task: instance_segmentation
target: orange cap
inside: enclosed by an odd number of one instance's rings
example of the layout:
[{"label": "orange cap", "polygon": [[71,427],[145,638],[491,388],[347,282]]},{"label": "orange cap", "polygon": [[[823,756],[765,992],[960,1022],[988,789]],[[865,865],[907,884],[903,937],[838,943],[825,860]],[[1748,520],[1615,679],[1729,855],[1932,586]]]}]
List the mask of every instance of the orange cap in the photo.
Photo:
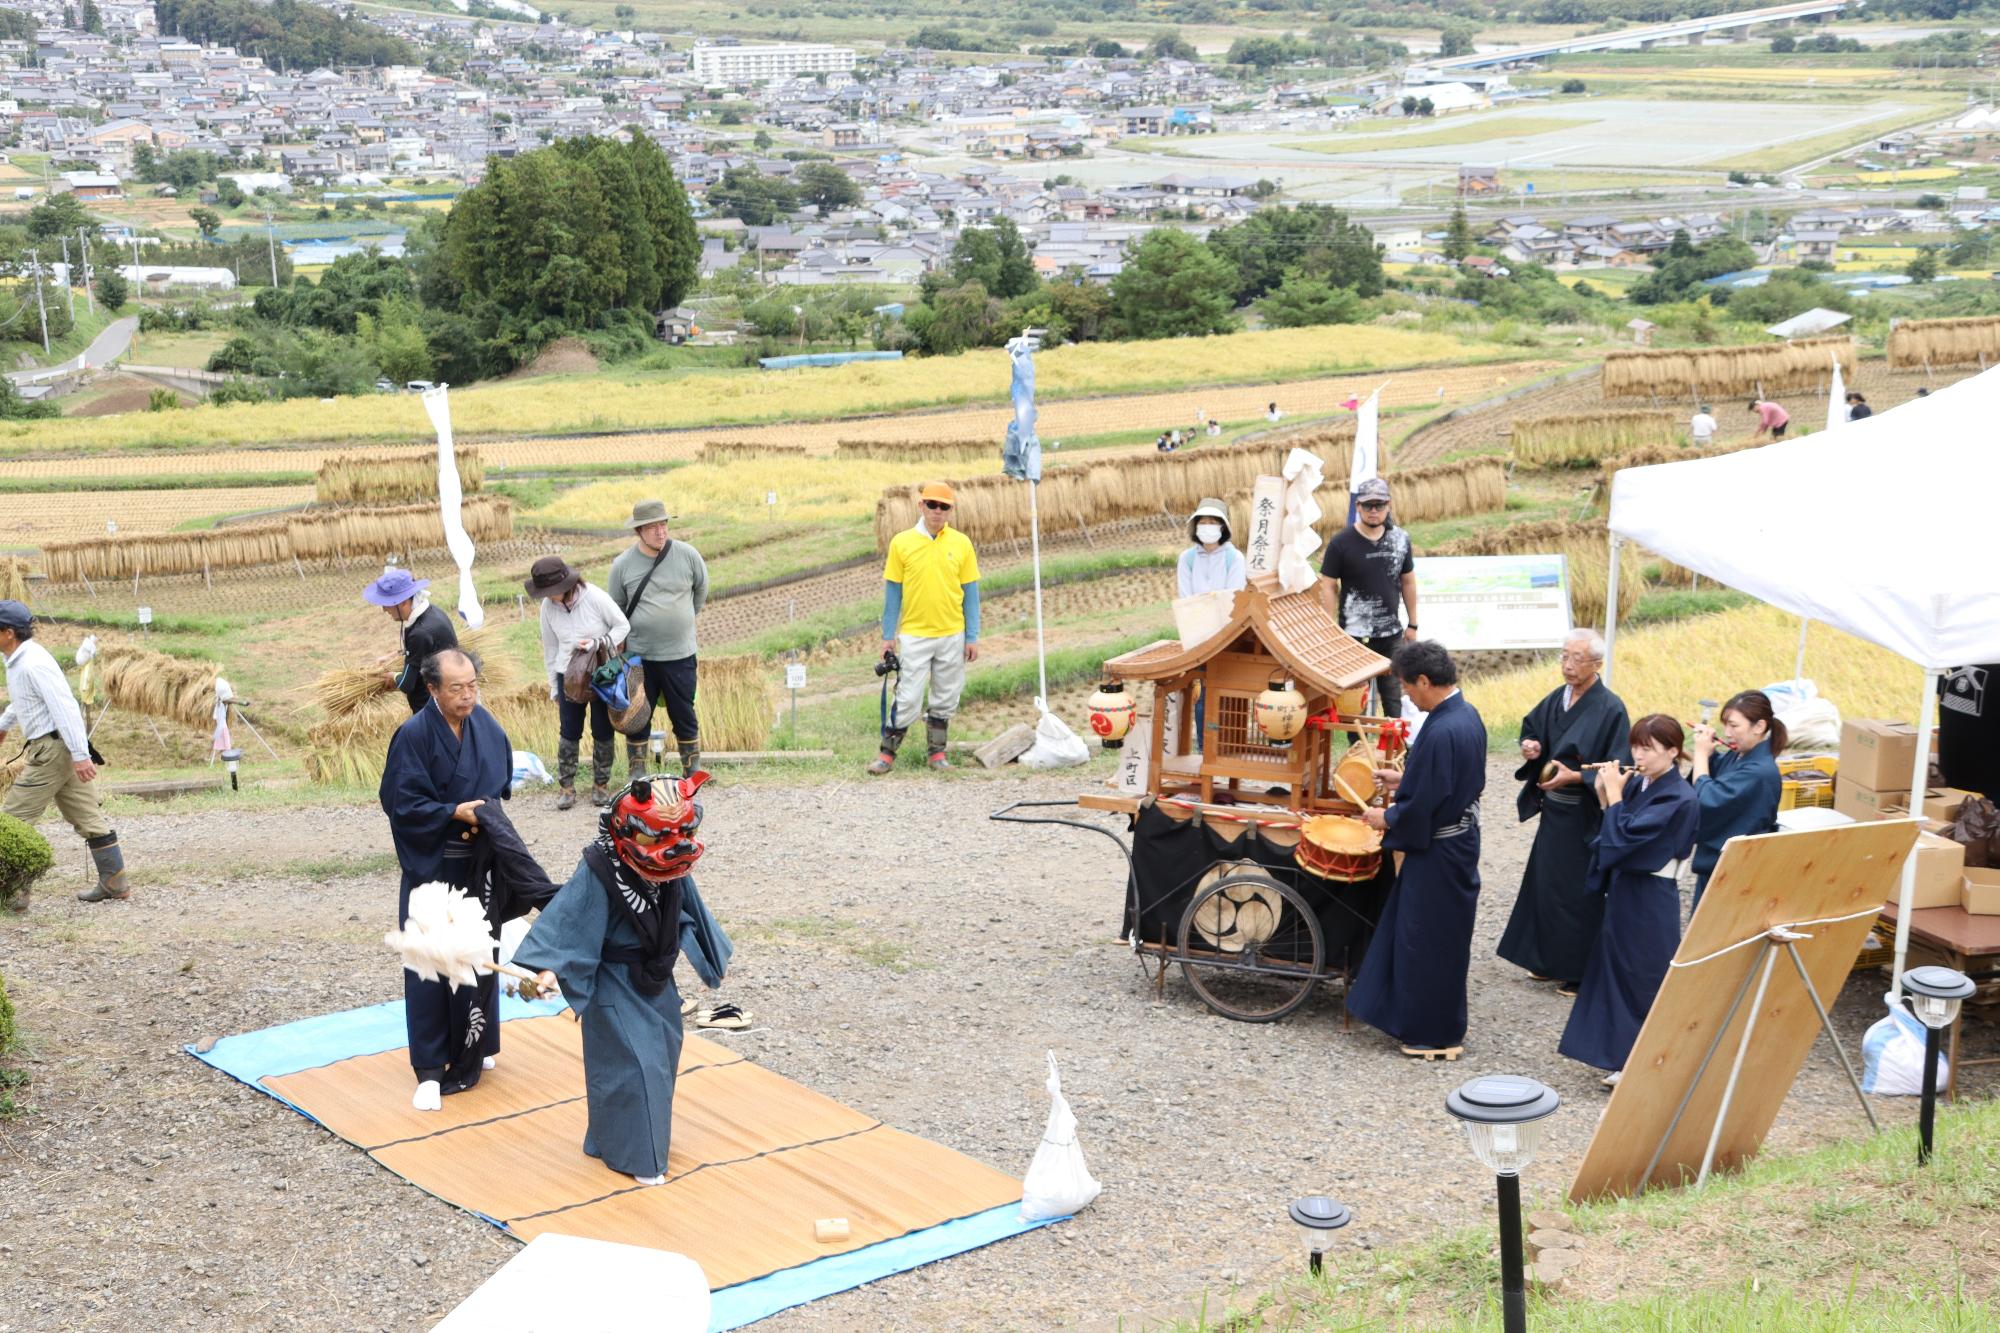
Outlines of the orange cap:
[{"label": "orange cap", "polygon": [[919,492],[919,499],[924,500],[936,501],[955,505],[956,499],[955,493],[950,486],[942,482],[924,483]]}]

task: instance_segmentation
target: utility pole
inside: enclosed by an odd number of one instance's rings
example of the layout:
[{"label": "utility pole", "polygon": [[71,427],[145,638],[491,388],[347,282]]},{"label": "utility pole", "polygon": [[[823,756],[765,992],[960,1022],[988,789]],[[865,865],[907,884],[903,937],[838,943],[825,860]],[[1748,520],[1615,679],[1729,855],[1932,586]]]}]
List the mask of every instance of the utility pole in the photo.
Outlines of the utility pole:
[{"label": "utility pole", "polygon": [[88,311],[94,314],[94,298],[91,285],[92,279],[88,242],[85,230],[81,225],[78,229],[80,251],[80,261],[83,269],[84,285]]},{"label": "utility pole", "polygon": [[275,244],[272,214],[267,212],[265,216],[267,227],[267,246],[270,260],[271,286],[275,289],[278,285],[278,276],[275,258]]},{"label": "utility pole", "polygon": [[46,309],[43,296],[38,250],[30,249],[31,264],[34,268],[38,311],[40,316],[41,338],[46,356],[51,354],[51,350],[47,327]]}]

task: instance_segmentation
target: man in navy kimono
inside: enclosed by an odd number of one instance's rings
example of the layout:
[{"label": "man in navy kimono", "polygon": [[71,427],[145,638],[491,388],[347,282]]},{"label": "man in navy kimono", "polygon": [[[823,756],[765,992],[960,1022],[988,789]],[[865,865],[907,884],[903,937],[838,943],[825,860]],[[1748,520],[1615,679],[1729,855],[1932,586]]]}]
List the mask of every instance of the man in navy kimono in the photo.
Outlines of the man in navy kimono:
[{"label": "man in navy kimono", "polygon": [[[1565,639],[1560,664],[1564,684],[1537,704],[1522,721],[1520,746],[1524,763],[1514,775],[1523,782],[1516,805],[1522,821],[1540,816],[1518,896],[1497,950],[1500,957],[1526,970],[1534,981],[1556,981],[1563,995],[1574,995],[1601,928],[1605,899],[1586,885],[1602,809],[1582,764],[1631,760],[1628,713],[1622,701],[1601,682],[1604,642],[1593,630],[1576,628]],[[1553,763],[1554,774],[1544,781],[1542,770]]]},{"label": "man in navy kimono", "polygon": [[[391,741],[379,792],[402,871],[397,927],[407,918],[411,890],[423,884],[440,881],[463,889],[483,903],[492,922],[491,876],[476,873],[481,806],[511,794],[512,746],[498,721],[479,704],[477,664],[465,651],[451,647],[428,657],[421,666],[430,701],[400,726]],[[412,1104],[419,1110],[438,1110],[442,1095],[471,1089],[499,1051],[498,980],[490,971],[475,985],[452,988],[444,981],[423,981],[406,968],[403,975],[410,1057],[419,1085]]]},{"label": "man in navy kimono", "polygon": [[704,849],[694,837],[703,813],[693,796],[710,775],[698,770],[686,779],[636,779],[602,817],[599,839],[586,849],[576,871],[539,917],[514,956],[517,965],[539,969],[539,985],[559,989],[581,1023],[588,1116],[583,1151],[644,1185],[662,1184],[667,1170],[674,1089],[683,1038],[681,1003],[672,975],[676,957],[684,953],[706,986],[720,986],[733,946],[708,912],[689,872]]},{"label": "man in navy kimono", "polygon": [[1394,791],[1389,807],[1364,811],[1365,822],[1384,831],[1383,849],[1404,853],[1400,873],[1386,903],[1347,1003],[1348,1012],[1398,1039],[1404,1054],[1423,1059],[1457,1058],[1467,1026],[1467,978],[1479,887],[1479,800],[1485,781],[1486,731],[1476,711],[1458,690],[1456,665],[1441,644],[1419,640],[1399,647],[1391,663],[1406,695],[1427,715],[1401,772],[1378,769],[1378,779]]}]

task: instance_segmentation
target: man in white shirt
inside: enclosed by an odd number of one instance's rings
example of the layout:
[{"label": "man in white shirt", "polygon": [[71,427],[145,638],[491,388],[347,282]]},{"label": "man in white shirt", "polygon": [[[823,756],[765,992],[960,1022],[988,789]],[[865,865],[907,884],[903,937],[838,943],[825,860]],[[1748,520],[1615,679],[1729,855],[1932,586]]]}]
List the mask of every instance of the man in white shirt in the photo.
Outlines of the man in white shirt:
[{"label": "man in white shirt", "polygon": [[[57,661],[34,639],[31,609],[17,600],[0,600],[0,654],[4,656],[9,705],[0,715],[0,742],[17,729],[26,740],[27,763],[0,804],[0,812],[32,825],[52,802],[67,822],[85,839],[100,877],[97,883],[77,896],[85,903],[125,899],[130,890],[118,841],[90,784],[97,774],[82,713]],[[29,893],[22,889],[7,904],[14,911],[26,911]]]},{"label": "man in white shirt", "polygon": [[1690,422],[1690,426],[1694,447],[1705,448],[1711,444],[1718,424],[1707,406],[1699,406]]}]

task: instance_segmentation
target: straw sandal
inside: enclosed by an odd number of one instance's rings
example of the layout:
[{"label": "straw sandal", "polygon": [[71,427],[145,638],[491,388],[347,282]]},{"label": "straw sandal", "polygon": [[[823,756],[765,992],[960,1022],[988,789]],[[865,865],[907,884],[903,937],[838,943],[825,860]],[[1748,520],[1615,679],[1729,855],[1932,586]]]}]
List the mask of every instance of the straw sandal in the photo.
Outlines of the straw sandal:
[{"label": "straw sandal", "polygon": [[744,1030],[750,1026],[750,1021],[741,1011],[739,1007],[731,1003],[724,1003],[698,1011],[694,1017],[694,1025],[699,1028],[732,1031]]},{"label": "straw sandal", "polygon": [[1579,984],[1565,981],[1557,984],[1557,995],[1569,998],[1577,997]]},{"label": "straw sandal", "polygon": [[693,997],[685,997],[681,1009],[681,1014],[685,1017],[694,1013],[698,1006],[698,1000]]},{"label": "straw sandal", "polygon": [[1435,1062],[1441,1059],[1448,1062],[1456,1062],[1463,1053],[1463,1046],[1454,1046],[1443,1048],[1424,1048],[1405,1045],[1400,1047],[1401,1053],[1409,1057],[1427,1062]]}]

